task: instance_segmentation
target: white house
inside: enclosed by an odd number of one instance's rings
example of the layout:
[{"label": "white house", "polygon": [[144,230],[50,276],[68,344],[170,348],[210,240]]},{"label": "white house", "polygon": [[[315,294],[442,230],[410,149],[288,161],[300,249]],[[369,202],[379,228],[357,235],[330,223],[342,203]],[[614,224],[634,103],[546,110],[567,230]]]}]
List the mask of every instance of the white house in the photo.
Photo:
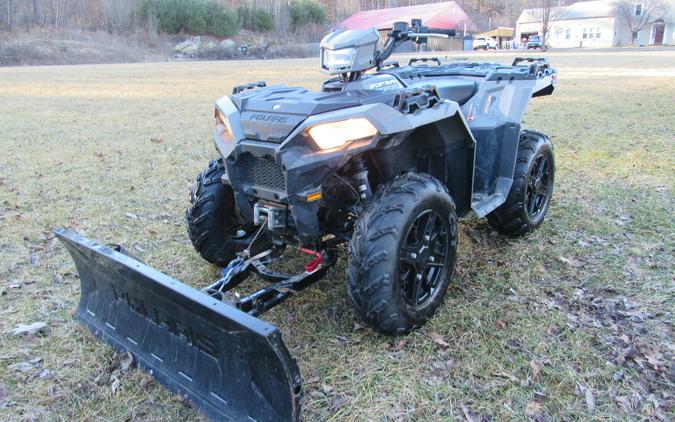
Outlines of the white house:
[{"label": "white house", "polygon": [[[580,2],[562,7],[554,7],[551,11],[549,19],[550,23],[546,41],[547,45],[553,48],[586,47],[606,47],[630,45],[632,35],[628,26],[616,7],[614,0],[597,0]],[[650,45],[675,44],[675,20],[673,16],[673,7],[669,18],[646,26],[637,34],[635,45]],[[525,9],[518,19],[516,27],[516,39],[526,38],[530,35],[542,35],[541,9]],[[634,13],[643,13],[640,0],[636,0]]]}]

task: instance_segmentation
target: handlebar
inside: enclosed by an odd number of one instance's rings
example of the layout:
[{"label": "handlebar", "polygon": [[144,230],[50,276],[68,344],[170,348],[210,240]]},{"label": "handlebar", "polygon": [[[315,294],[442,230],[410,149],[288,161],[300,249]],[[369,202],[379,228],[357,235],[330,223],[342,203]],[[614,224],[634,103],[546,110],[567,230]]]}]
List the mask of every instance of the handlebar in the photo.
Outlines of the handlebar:
[{"label": "handlebar", "polygon": [[419,33],[429,34],[429,35],[433,34],[437,34],[444,35],[448,37],[452,37],[456,35],[456,30],[452,29],[429,28],[428,28],[425,28],[424,31],[420,31]]},{"label": "handlebar", "polygon": [[419,44],[426,42],[426,38],[448,38],[456,35],[456,31],[452,29],[429,28],[422,25],[421,19],[413,19],[411,23],[403,22],[394,22],[391,30],[388,34],[388,40],[381,49],[378,49],[375,55],[375,63],[376,67],[380,68],[384,62],[391,54],[397,46],[404,42],[411,40]]}]

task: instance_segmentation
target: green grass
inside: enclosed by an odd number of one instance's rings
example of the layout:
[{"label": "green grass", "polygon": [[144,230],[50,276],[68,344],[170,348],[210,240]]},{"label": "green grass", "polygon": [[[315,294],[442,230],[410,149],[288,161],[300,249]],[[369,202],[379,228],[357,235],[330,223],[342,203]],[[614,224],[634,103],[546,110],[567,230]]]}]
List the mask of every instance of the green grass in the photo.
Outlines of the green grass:
[{"label": "green grass", "polygon": [[[483,220],[467,219],[460,226],[460,253],[453,284],[443,307],[426,327],[404,338],[388,338],[360,326],[347,298],[343,258],[331,276],[264,316],[283,331],[287,344],[299,362],[306,387],[303,413],[306,420],[463,420],[467,410],[499,421],[552,416],[559,420],[641,420],[673,417],[673,362],[675,153],[675,51],[639,51],[551,53],[549,58],[560,70],[559,87],[553,96],[532,100],[523,126],[549,133],[555,145],[557,164],[555,197],[544,226],[530,236],[510,240],[491,231]],[[217,270],[200,259],[189,244],[182,217],[193,176],[215,155],[211,140],[213,101],[237,84],[260,79],[318,89],[322,78],[315,59],[250,62],[173,63],[0,69],[0,292],[0,379],[9,395],[0,399],[0,420],[184,420],[202,417],[139,370],[120,371],[120,361],[71,317],[80,291],[72,260],[48,232],[54,227],[69,226],[95,239],[123,243],[153,267],[197,286],[216,278]],[[50,329],[44,337],[13,337],[8,333],[16,324],[46,321]],[[41,357],[33,370],[23,374],[7,366]],[[509,62],[509,54],[471,54],[471,58]],[[616,357],[633,343],[637,352],[621,365]],[[619,402],[625,396],[636,398],[636,408],[624,409]],[[584,390],[590,388],[595,404],[590,412]]]}]

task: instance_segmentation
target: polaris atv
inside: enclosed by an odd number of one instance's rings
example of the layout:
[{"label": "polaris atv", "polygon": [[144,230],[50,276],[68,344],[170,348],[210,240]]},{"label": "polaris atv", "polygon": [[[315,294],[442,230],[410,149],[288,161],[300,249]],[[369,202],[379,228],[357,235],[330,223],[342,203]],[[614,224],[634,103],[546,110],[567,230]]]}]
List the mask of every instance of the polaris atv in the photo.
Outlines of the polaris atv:
[{"label": "polaris atv", "polygon": [[[185,396],[215,420],[281,421],[299,419],[303,389],[298,367],[283,342],[277,328],[255,317],[322,278],[335,262],[342,244],[348,252],[347,288],[356,312],[373,330],[399,336],[424,324],[440,306],[453,275],[458,243],[458,218],[470,213],[486,218],[493,228],[506,235],[523,235],[541,226],[551,201],[554,179],[554,151],[547,135],[521,129],[521,120],[530,97],[552,94],[556,73],[544,59],[519,58],[510,66],[491,63],[442,63],[438,58],[414,58],[405,66],[386,61],[397,46],[408,41],[422,43],[431,37],[449,37],[455,32],[430,29],[417,22],[395,24],[381,48],[376,30],[332,32],[321,43],[321,70],[335,76],[324,83],[321,92],[258,82],[234,88],[234,93],[215,102],[215,146],[220,156],[198,175],[187,212],[188,234],[196,250],[208,261],[224,268],[220,279],[199,291],[147,266],[117,247],[105,247],[67,230],[56,231],[77,264],[83,293],[77,312],[78,318],[116,349],[132,352],[137,362],[170,390]],[[308,261],[298,274],[284,274],[269,267],[291,247],[306,255]],[[232,295],[231,291],[253,273],[270,284],[244,297]]]}]

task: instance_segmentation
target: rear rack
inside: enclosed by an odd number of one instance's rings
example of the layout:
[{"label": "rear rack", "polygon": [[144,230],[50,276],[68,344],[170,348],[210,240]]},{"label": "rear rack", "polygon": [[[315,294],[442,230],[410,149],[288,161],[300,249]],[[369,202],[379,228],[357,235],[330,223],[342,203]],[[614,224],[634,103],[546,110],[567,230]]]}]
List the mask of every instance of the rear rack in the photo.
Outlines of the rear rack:
[{"label": "rear rack", "polygon": [[398,61],[392,60],[391,61],[387,61],[383,63],[379,70],[387,69],[388,68],[399,68],[400,66]]},{"label": "rear rack", "polygon": [[259,81],[251,83],[237,86],[233,87],[232,94],[235,95],[247,90],[258,88],[261,88],[267,86],[265,81]]},{"label": "rear rack", "polygon": [[[551,73],[550,69],[551,69],[547,58],[539,57],[540,58],[529,57],[525,58],[521,57],[518,57],[513,60],[512,66],[529,66],[529,73],[532,75],[537,75],[538,78],[547,75]],[[527,64],[520,64],[524,62]]]},{"label": "rear rack", "polygon": [[410,66],[417,62],[422,62],[425,64],[428,62],[433,62],[437,63],[438,67],[442,65],[440,59],[437,57],[433,57],[429,58],[423,57],[425,58],[411,58],[409,61],[408,65]]}]

